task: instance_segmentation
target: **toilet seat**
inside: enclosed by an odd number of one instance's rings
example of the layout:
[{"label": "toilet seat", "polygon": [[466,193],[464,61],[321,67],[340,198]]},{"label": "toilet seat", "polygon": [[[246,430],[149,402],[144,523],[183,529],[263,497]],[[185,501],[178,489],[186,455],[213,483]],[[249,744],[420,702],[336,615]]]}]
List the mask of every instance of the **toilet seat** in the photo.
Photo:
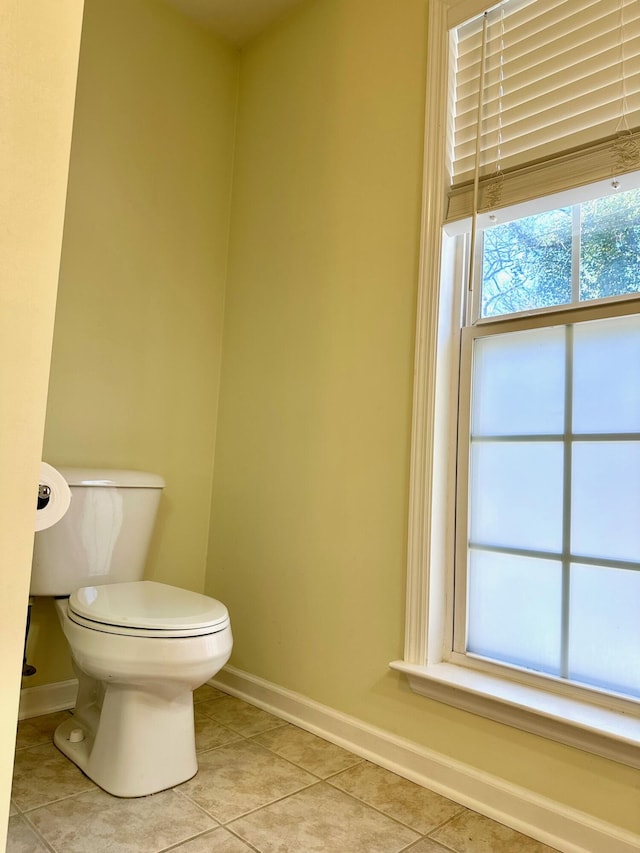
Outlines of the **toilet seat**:
[{"label": "toilet seat", "polygon": [[227,608],[220,602],[210,597],[168,585],[150,581],[139,581],[91,587],[83,587],[75,591],[68,600],[68,618],[75,623],[95,631],[126,636],[165,638],[183,638],[217,633],[229,627],[230,622]]}]

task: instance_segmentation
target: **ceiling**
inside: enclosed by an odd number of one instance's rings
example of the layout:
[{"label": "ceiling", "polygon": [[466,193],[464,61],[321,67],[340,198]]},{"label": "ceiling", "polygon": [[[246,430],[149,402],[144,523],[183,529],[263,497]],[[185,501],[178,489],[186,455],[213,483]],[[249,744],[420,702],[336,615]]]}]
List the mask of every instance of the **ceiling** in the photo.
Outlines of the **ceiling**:
[{"label": "ceiling", "polygon": [[173,7],[237,45],[241,45],[257,34],[269,24],[295,6],[300,4],[304,0],[168,0]]}]

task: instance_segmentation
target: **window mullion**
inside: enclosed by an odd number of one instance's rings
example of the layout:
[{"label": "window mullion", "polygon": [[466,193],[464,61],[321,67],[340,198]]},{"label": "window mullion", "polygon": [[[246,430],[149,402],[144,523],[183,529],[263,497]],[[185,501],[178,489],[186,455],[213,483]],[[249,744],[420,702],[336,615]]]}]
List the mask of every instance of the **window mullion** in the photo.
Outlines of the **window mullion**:
[{"label": "window mullion", "polygon": [[579,303],[580,299],[580,279],[581,239],[581,204],[576,204],[572,206],[572,252],[571,275],[572,303]]},{"label": "window mullion", "polygon": [[562,543],[561,642],[560,672],[562,677],[568,678],[569,665],[570,595],[571,551],[571,500],[572,466],[573,396],[573,325],[568,325],[565,330],[565,404],[563,450],[563,510]]},{"label": "window mullion", "polygon": [[[573,411],[573,325],[567,325],[565,332],[565,383],[563,455],[563,516],[562,539],[562,568],[560,672],[563,678],[569,678],[570,587],[571,583],[571,518],[572,496],[572,459]],[[572,303],[577,304],[580,300],[581,217],[581,206],[576,204],[572,206],[572,252],[571,275]]]}]

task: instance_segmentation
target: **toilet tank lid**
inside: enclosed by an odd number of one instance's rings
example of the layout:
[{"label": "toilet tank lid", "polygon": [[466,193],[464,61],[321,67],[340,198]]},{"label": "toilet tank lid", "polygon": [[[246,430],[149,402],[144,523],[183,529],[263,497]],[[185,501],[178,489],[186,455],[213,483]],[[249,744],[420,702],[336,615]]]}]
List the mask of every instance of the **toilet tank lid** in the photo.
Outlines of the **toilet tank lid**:
[{"label": "toilet tank lid", "polygon": [[125,469],[82,468],[78,467],[57,466],[57,470],[62,474],[69,486],[82,487],[145,488],[155,488],[162,489],[165,485],[164,479],[159,475],[154,473]]}]

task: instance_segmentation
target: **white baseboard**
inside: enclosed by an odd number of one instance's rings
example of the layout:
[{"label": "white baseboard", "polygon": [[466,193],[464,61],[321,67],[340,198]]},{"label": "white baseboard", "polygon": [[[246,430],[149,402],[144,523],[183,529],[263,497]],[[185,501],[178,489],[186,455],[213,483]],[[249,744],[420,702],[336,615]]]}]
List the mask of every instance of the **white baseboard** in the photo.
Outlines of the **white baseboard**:
[{"label": "white baseboard", "polygon": [[233,667],[227,666],[209,683],[330,741],[401,776],[431,789],[469,808],[566,853],[637,853],[640,848],[640,836],[528,790],[366,723]]},{"label": "white baseboard", "polygon": [[68,709],[75,707],[78,684],[76,678],[71,680],[49,684],[31,688],[23,688],[21,692],[18,718],[20,720]]}]

